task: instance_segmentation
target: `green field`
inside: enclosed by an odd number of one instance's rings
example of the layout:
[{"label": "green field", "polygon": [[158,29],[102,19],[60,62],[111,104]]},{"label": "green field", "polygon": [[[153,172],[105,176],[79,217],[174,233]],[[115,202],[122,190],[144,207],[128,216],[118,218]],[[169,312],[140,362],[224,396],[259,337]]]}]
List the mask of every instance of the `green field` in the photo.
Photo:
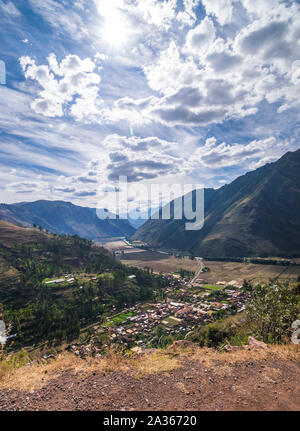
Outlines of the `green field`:
[{"label": "green field", "polygon": [[213,290],[218,291],[223,289],[224,288],[223,286],[219,286],[209,284],[205,285],[202,287],[208,290]]},{"label": "green field", "polygon": [[117,315],[113,317],[107,322],[102,326],[109,326],[113,325],[117,326],[120,325],[126,321],[128,317],[130,317],[134,315],[134,313],[132,312],[128,312],[126,313],[122,313]]}]

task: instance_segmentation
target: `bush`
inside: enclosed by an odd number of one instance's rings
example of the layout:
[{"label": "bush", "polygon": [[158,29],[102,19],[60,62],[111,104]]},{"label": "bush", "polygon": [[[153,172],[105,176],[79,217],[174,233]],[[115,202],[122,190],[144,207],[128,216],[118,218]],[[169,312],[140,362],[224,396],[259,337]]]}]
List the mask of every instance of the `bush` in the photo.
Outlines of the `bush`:
[{"label": "bush", "polygon": [[225,325],[209,324],[203,327],[200,327],[189,336],[188,339],[198,344],[202,347],[216,347],[223,343],[228,339],[234,334],[234,329],[231,324]]},{"label": "bush", "polygon": [[297,302],[297,296],[293,290],[286,284],[271,284],[267,285],[259,285],[254,288],[252,295],[248,302],[247,301],[246,312],[247,320],[253,324],[258,335],[267,343],[284,343],[291,334],[291,326],[299,314],[299,310]]}]

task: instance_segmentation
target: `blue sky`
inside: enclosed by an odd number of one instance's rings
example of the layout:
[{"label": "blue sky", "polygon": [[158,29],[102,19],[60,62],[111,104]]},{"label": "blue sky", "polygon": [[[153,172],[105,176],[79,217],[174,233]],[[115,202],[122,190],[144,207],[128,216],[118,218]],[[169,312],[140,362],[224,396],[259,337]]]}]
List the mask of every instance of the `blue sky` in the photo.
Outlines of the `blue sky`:
[{"label": "blue sky", "polygon": [[6,85],[0,85],[0,190],[2,202],[32,201],[38,199],[64,200],[85,206],[98,206],[98,193],[115,185],[118,177],[126,175],[132,187],[141,184],[160,183],[203,184],[207,187],[219,187],[246,172],[273,161],[288,151],[295,151],[299,146],[300,35],[299,2],[279,0],[38,0],[0,0],[1,39],[0,58],[6,64]]}]

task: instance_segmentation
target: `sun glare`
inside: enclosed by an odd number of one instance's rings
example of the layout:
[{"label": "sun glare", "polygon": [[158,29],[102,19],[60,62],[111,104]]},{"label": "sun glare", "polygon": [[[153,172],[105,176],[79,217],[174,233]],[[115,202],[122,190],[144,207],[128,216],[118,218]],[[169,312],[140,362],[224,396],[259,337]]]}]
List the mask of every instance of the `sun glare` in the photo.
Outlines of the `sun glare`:
[{"label": "sun glare", "polygon": [[101,29],[101,33],[105,40],[108,44],[114,47],[120,46],[124,44],[128,38],[129,33],[129,29],[127,24],[125,20],[122,16],[121,12],[110,0],[108,1],[101,2],[101,8],[100,12],[104,19],[104,25]]}]

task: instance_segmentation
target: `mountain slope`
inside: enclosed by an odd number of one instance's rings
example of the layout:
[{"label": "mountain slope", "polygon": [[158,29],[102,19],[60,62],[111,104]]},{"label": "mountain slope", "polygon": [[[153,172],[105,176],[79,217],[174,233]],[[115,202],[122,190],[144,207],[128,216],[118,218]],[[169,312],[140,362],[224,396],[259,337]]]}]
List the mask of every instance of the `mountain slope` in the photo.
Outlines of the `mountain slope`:
[{"label": "mountain slope", "polygon": [[[32,293],[33,285],[39,280],[63,271],[72,271],[89,266],[102,265],[109,268],[119,267],[120,265],[114,260],[109,251],[101,247],[95,246],[91,241],[77,237],[67,236],[56,236],[42,232],[37,229],[20,227],[0,220],[0,303],[9,303],[14,306],[28,297],[32,299],[36,297],[36,292]],[[25,287],[22,290],[20,286]]]},{"label": "mountain slope", "polygon": [[[0,315],[3,309],[3,319],[14,335],[13,344],[8,346],[14,349],[42,342],[52,343],[55,338],[57,344],[79,338],[80,328],[90,323],[103,321],[105,313],[123,309],[125,305],[152,299],[159,286],[165,287],[161,278],[142,270],[128,268],[115,260],[109,251],[96,245],[92,241],[75,236],[47,234],[36,229],[20,227],[0,220]],[[127,277],[136,274],[136,280],[132,280]]]},{"label": "mountain slope", "polygon": [[111,237],[129,236],[133,234],[134,229],[127,220],[113,219],[101,220],[97,217],[95,209],[77,206],[69,202],[40,200],[35,202],[20,203],[8,205],[9,204],[0,204],[0,219],[21,226],[29,227],[35,224],[54,233],[59,234],[78,235],[87,239],[96,240],[100,240]]},{"label": "mountain slope", "polygon": [[300,150],[286,154],[276,162],[268,164],[254,171],[248,173],[238,178],[230,184],[216,190],[207,197],[207,190],[205,197],[205,220],[204,227],[198,231],[185,231],[185,220],[148,221],[134,234],[133,238],[142,240],[154,246],[184,250],[203,256],[210,257],[272,256],[287,256],[300,255]]}]

